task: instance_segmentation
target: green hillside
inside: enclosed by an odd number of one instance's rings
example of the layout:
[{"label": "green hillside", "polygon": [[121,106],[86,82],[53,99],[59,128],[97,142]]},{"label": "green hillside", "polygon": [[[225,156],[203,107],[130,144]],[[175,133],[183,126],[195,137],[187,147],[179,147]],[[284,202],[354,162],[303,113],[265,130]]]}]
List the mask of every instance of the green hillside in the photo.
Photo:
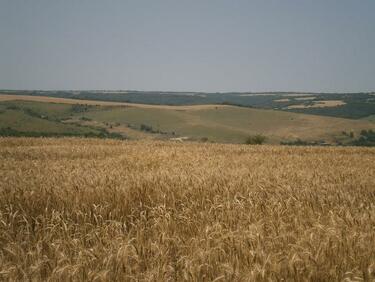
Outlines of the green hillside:
[{"label": "green hillside", "polygon": [[4,136],[76,136],[99,137],[108,135],[103,129],[91,127],[83,126],[77,123],[66,123],[62,121],[77,112],[75,111],[76,105],[58,104],[37,102],[21,101],[8,101],[0,103],[0,134]]},{"label": "green hillside", "polygon": [[357,132],[364,128],[372,128],[373,125],[366,121],[358,121],[345,119],[316,116],[292,113],[270,110],[265,110],[229,106],[205,109],[184,109],[180,110],[172,109],[127,107],[106,109],[98,108],[87,111],[84,116],[101,122],[126,124],[140,128],[142,124],[150,126],[155,130],[170,133],[174,132],[177,136],[185,136],[197,138],[207,138],[210,140],[220,142],[242,142],[248,135],[257,134],[262,134],[268,137],[270,143],[276,143],[282,140],[298,138],[309,140],[326,139],[330,140],[343,131],[352,131]]},{"label": "green hillside", "polygon": [[243,143],[249,135],[261,134],[267,137],[267,142],[275,144],[283,141],[300,139],[310,141],[323,140],[327,142],[345,141],[348,135],[342,135],[342,131],[351,132],[356,136],[362,129],[374,129],[374,123],[366,120],[356,120],[303,114],[281,111],[218,105],[188,106],[167,106],[131,105],[105,106],[81,104],[72,104],[70,99],[67,104],[62,103],[63,99],[58,103],[53,103],[30,101],[0,101],[0,129],[9,128],[18,132],[43,132],[47,134],[68,135],[101,135],[105,137],[109,134],[132,139],[149,138],[156,139],[160,138],[165,139],[183,137],[195,140],[230,143]]}]

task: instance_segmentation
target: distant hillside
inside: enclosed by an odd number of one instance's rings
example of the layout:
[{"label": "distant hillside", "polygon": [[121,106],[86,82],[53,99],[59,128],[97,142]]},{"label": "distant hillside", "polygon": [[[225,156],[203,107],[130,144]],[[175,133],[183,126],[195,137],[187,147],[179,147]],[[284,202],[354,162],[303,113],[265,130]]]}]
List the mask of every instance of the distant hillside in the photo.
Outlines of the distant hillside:
[{"label": "distant hillside", "polygon": [[[158,105],[149,105],[108,102],[29,96],[10,96],[0,95],[0,127],[12,129],[23,132],[33,131],[40,132],[77,132],[83,135],[97,134],[113,134],[132,139],[169,139],[179,137],[185,137],[192,140],[231,143],[243,143],[248,136],[261,134],[267,137],[267,143],[277,144],[283,141],[291,141],[299,139],[310,141],[322,141],[335,144],[336,143],[348,142],[348,138],[355,138],[361,130],[375,129],[375,123],[365,120],[354,120],[303,114],[290,112],[221,105],[172,106]],[[15,101],[16,97],[26,101]]]},{"label": "distant hillside", "polygon": [[375,115],[375,93],[312,93],[290,92],[276,92],[256,93],[246,92],[242,93],[238,92],[216,93],[192,92],[170,92],[148,91],[83,91],[18,91],[2,90],[0,93],[14,95],[25,95],[75,99],[133,103],[156,105],[192,105],[215,104],[233,105],[266,109],[273,109],[318,115],[349,118],[355,119],[364,118],[371,115]]}]

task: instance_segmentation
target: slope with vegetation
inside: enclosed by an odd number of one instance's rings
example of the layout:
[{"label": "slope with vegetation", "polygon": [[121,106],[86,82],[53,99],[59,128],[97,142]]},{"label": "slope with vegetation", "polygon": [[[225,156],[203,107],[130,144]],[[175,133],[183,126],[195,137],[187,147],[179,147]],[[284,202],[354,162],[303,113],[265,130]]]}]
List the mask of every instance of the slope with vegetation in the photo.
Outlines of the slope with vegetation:
[{"label": "slope with vegetation", "polygon": [[18,136],[41,137],[75,136],[96,137],[103,138],[107,137],[114,138],[123,138],[118,134],[109,132],[106,128],[83,126],[79,123],[69,123],[63,122],[73,115],[87,111],[88,106],[84,105],[74,104],[70,105],[64,104],[23,101],[4,101],[0,103],[0,136]]},{"label": "slope with vegetation", "polygon": [[245,107],[252,107],[264,109],[275,109],[310,114],[355,119],[364,118],[375,114],[375,93],[312,93],[290,92],[242,93],[237,92],[219,93],[187,92],[134,91],[27,91],[6,91],[2,90],[0,93],[19,96],[26,95],[37,98],[44,97],[52,97],[56,99],[67,98],[73,100],[94,100],[105,103],[120,102],[156,105],[207,105],[212,104],[233,105]]},{"label": "slope with vegetation", "polygon": [[[48,132],[56,131],[59,127],[64,132],[77,132],[83,136],[90,133],[103,135],[116,134],[125,138],[141,139],[145,138],[158,139],[167,139],[179,137],[187,137],[194,140],[202,140],[214,142],[244,143],[249,136],[262,135],[267,136],[267,142],[275,144],[284,141],[291,141],[299,139],[309,142],[325,140],[323,142],[336,143],[338,139],[349,139],[340,135],[342,131],[351,132],[357,135],[363,130],[375,129],[374,123],[366,120],[356,120],[300,114],[281,111],[248,108],[225,105],[167,106],[157,105],[130,104],[72,100],[59,98],[18,96],[0,96],[0,124],[0,128],[9,127],[16,130],[29,130],[34,127],[25,126],[17,115],[28,115],[28,122],[38,124]],[[14,101],[15,97],[26,99],[30,101]],[[9,117],[9,110],[13,106],[13,118]]]}]

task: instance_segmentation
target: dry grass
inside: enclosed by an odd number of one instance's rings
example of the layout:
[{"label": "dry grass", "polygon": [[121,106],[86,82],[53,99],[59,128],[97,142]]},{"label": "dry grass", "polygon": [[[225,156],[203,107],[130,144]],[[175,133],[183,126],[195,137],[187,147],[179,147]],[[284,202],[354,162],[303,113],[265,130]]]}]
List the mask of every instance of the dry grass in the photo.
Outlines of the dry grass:
[{"label": "dry grass", "polygon": [[312,94],[306,93],[292,93],[290,94],[284,94],[284,96],[289,97],[300,97],[305,96],[309,96]]},{"label": "dry grass", "polygon": [[313,101],[315,102],[311,105],[291,105],[286,108],[291,109],[296,109],[313,108],[319,108],[334,107],[341,106],[346,104],[344,101],[340,100],[323,100],[321,101]]},{"label": "dry grass", "polygon": [[316,98],[315,96],[310,96],[312,97],[296,97],[295,100],[302,101],[312,100]]},{"label": "dry grass", "polygon": [[287,98],[282,99],[272,100],[275,102],[288,102],[291,100]]},{"label": "dry grass", "polygon": [[180,110],[199,110],[208,109],[225,108],[234,107],[227,105],[213,105],[209,104],[199,105],[185,105],[177,106],[163,105],[141,104],[136,103],[116,102],[105,101],[76,99],[62,98],[42,96],[18,95],[0,94],[0,101],[26,101],[43,102],[50,103],[73,104],[89,105],[106,106],[123,106],[139,108],[152,109],[157,109]]},{"label": "dry grass", "polygon": [[2,138],[0,144],[0,280],[121,281],[283,281],[357,281],[374,279],[375,269],[375,150],[366,148],[323,148],[202,144],[177,144],[165,142],[129,142],[71,139],[22,139]]}]

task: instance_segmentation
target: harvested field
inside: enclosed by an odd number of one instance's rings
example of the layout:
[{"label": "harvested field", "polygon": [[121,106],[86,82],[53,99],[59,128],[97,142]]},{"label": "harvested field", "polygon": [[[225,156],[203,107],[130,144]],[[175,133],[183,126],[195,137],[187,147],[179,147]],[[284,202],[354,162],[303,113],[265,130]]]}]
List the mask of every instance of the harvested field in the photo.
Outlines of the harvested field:
[{"label": "harvested field", "polygon": [[342,148],[259,146],[158,142],[128,142],[88,139],[60,139],[0,138],[0,280],[63,281],[172,281],[342,281],[370,280],[375,278],[375,168],[375,150],[368,148]]},{"label": "harvested field", "polygon": [[316,98],[317,97],[297,97],[293,99],[300,101],[312,100]]},{"label": "harvested field", "polygon": [[285,99],[279,99],[273,101],[275,102],[289,102],[290,100],[291,99],[283,98]]},{"label": "harvested field", "polygon": [[315,102],[311,105],[291,105],[286,108],[291,109],[296,109],[313,108],[317,108],[334,107],[341,106],[347,104],[343,101],[339,100],[324,100],[322,101],[313,101]]},{"label": "harvested field", "polygon": [[289,97],[298,97],[305,96],[309,96],[312,94],[304,93],[292,93],[290,94],[284,94],[284,96]]},{"label": "harvested field", "polygon": [[180,106],[157,105],[143,104],[130,103],[120,102],[114,102],[94,100],[71,99],[67,98],[61,98],[41,96],[21,95],[9,95],[0,93],[0,101],[15,101],[19,100],[23,101],[46,102],[50,103],[73,104],[89,105],[108,106],[124,106],[140,108],[157,109],[183,110],[193,110],[210,109],[230,107],[226,105],[202,105]]}]

